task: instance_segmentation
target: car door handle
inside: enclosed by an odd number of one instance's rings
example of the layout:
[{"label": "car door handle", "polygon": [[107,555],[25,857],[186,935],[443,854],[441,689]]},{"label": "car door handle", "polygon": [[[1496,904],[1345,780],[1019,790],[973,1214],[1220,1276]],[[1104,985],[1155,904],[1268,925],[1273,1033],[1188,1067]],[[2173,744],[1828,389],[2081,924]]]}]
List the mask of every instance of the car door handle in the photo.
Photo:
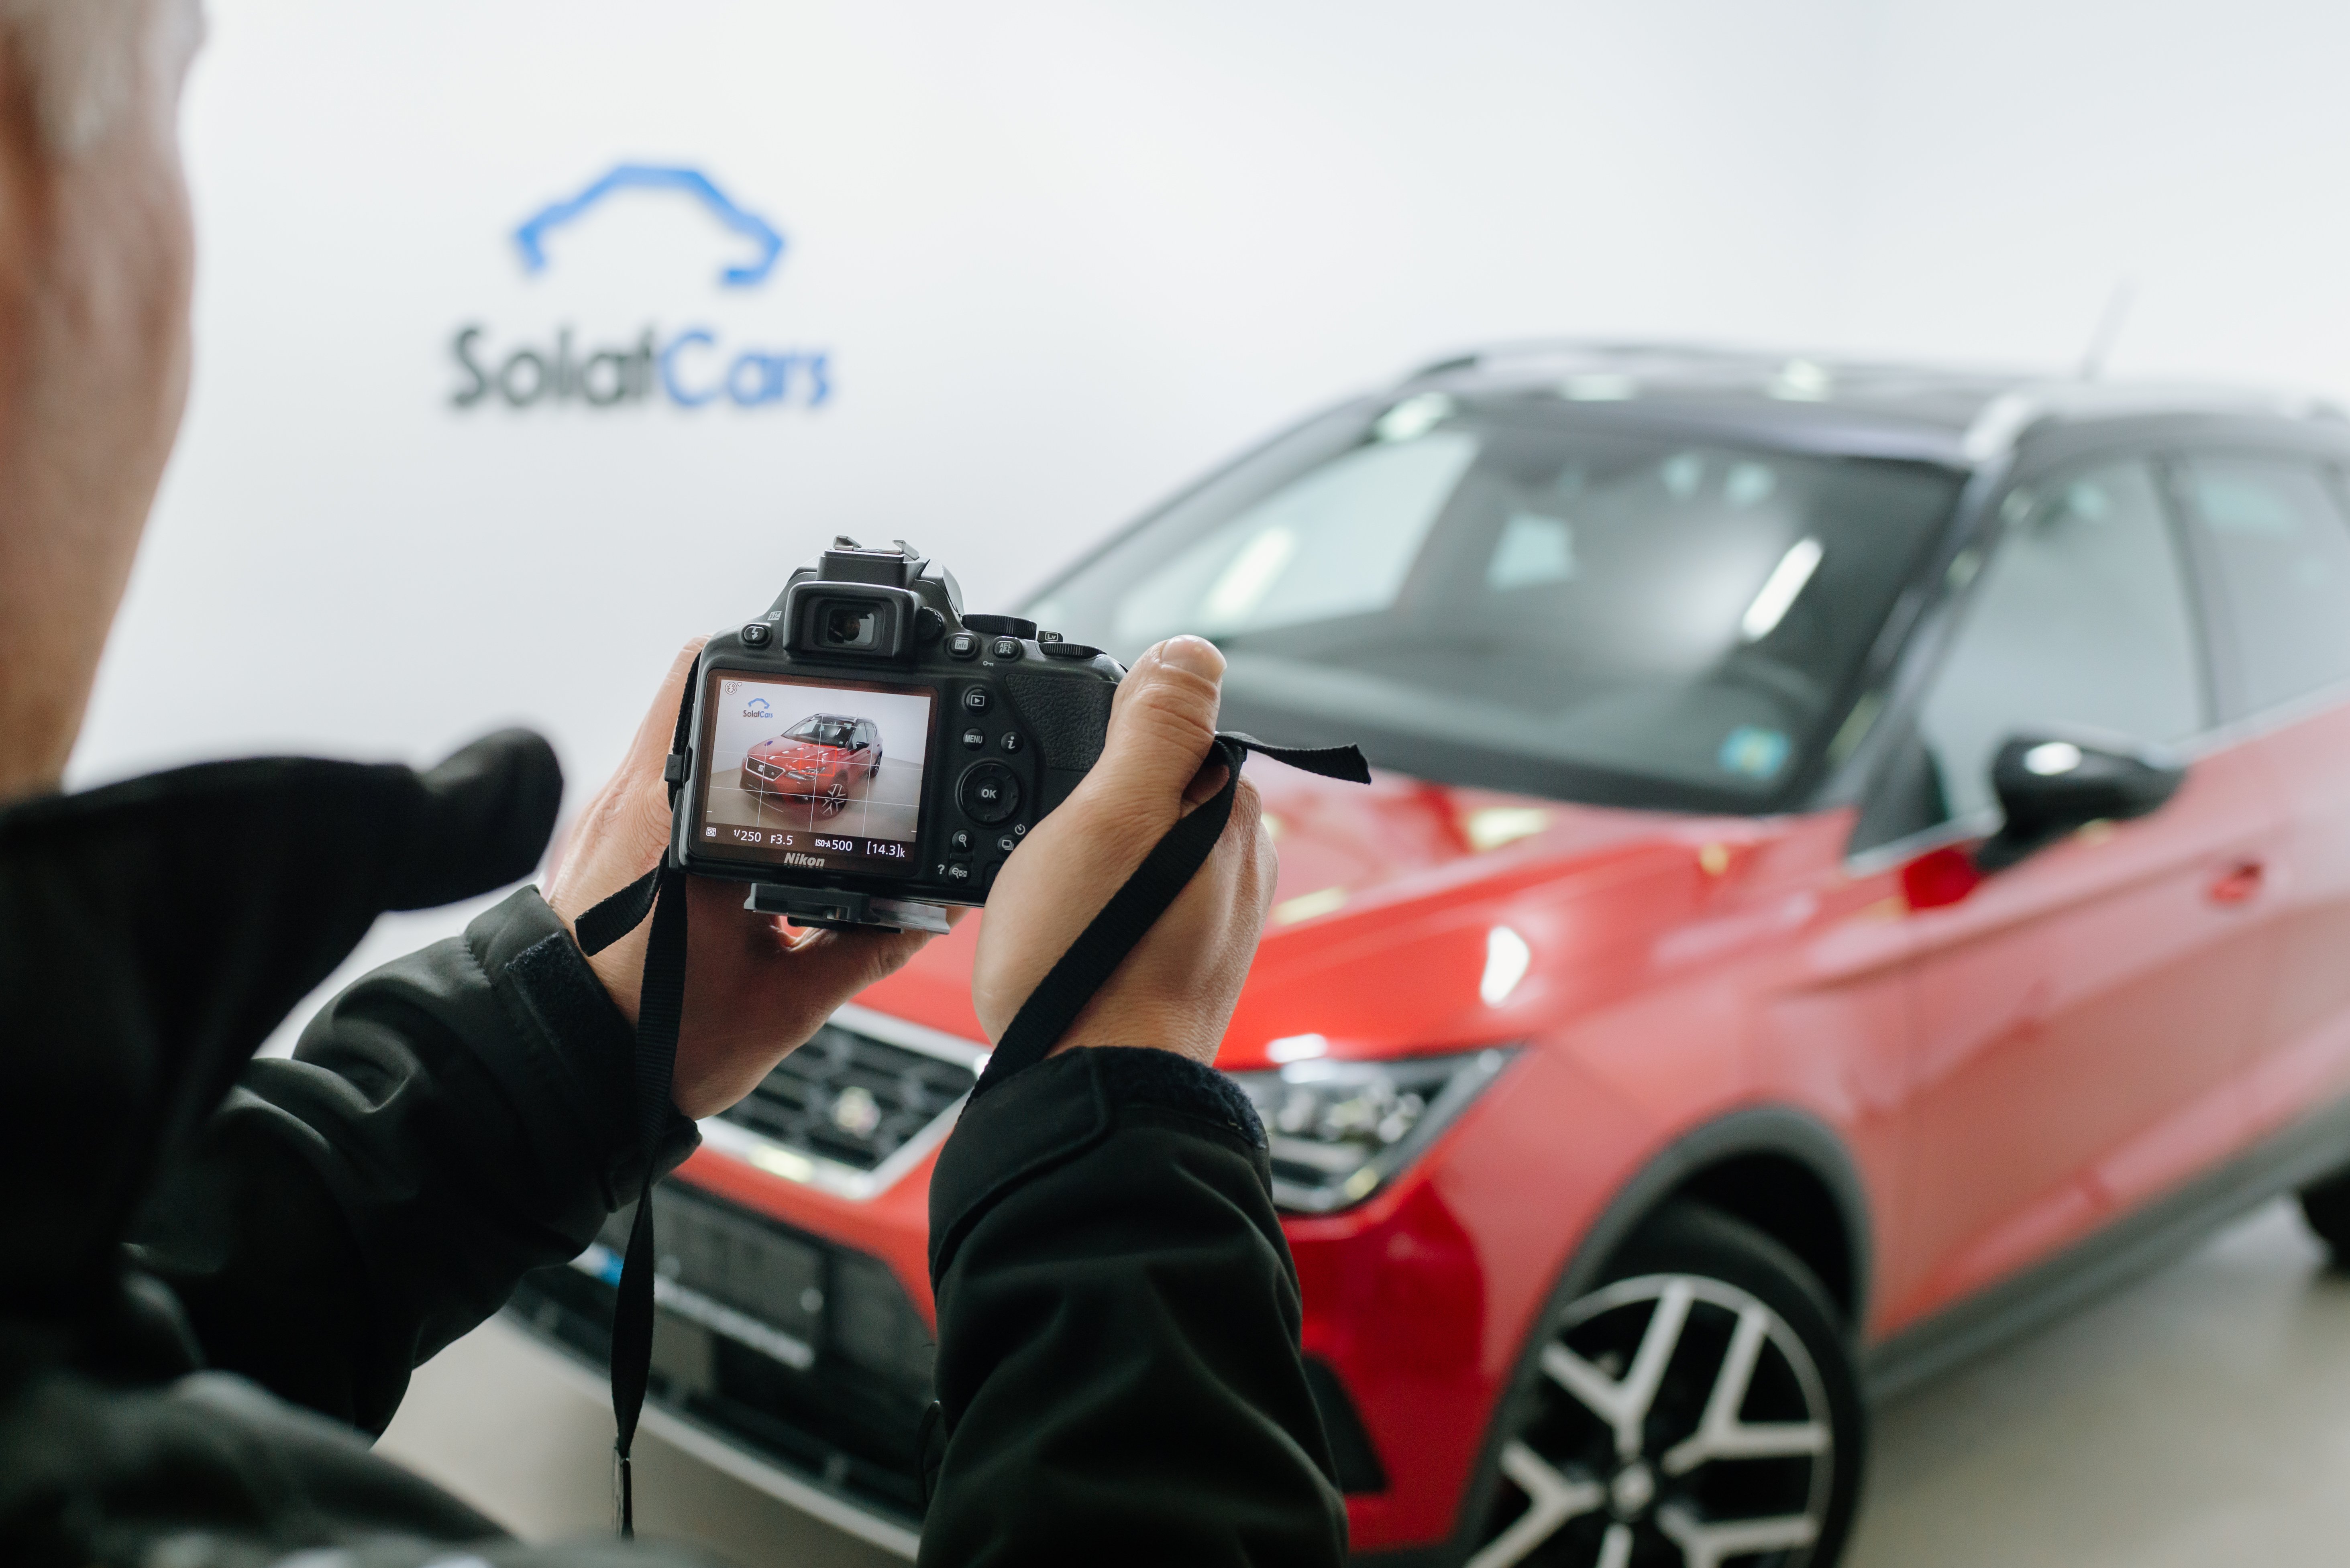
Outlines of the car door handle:
[{"label": "car door handle", "polygon": [[2236,865],[2219,877],[2209,886],[2208,896],[2212,902],[2221,905],[2240,905],[2250,901],[2261,891],[2264,878],[2264,867],[2260,861],[2244,861]]}]

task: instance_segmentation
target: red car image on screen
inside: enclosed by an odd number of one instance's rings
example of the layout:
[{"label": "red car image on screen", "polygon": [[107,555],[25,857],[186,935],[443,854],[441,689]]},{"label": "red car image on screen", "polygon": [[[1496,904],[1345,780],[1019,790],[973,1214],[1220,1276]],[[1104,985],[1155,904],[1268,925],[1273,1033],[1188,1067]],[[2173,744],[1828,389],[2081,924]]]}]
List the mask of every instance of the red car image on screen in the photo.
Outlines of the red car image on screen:
[{"label": "red car image on screen", "polygon": [[869,782],[881,765],[883,753],[878,726],[867,718],[816,713],[794,724],[783,733],[749,748],[742,766],[741,782],[743,791],[763,798],[814,799],[823,815],[836,815],[845,807],[852,788]]},{"label": "red car image on screen", "polygon": [[[1287,743],[1361,742],[1376,767],[1367,789],[1252,763],[1281,860],[1274,906],[1218,1061],[1259,1106],[1303,1299],[1303,1350],[1363,1563],[1829,1568],[1858,1494],[1869,1404],[2168,1256],[2251,1205],[2295,1190],[2316,1233],[2350,1254],[2350,421],[2309,401],[1677,350],[1513,348],[1451,361],[1298,424],[1119,535],[1028,605],[1040,624],[1125,658],[1176,630],[1211,636],[1228,658],[1222,724]],[[858,998],[738,1106],[703,1123],[703,1146],[663,1189],[660,1422],[797,1504],[910,1556],[923,1496],[912,1461],[931,1386],[926,1180],[988,1046],[969,999],[975,918]],[[625,1228],[572,1265],[532,1276],[515,1318],[596,1364]]]}]

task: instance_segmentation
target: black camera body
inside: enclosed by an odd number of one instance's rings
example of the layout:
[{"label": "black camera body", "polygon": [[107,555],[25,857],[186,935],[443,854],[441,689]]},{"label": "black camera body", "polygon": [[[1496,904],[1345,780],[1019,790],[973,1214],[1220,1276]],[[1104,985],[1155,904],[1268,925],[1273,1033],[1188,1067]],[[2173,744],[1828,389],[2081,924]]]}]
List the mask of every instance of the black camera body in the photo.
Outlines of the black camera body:
[{"label": "black camera body", "polygon": [[941,904],[982,905],[1000,867],[1036,822],[1062,802],[1099,756],[1121,665],[1098,649],[1069,643],[1018,617],[964,615],[952,575],[907,546],[870,551],[844,537],[795,575],[764,615],[712,638],[699,665],[671,849],[673,863],[695,875],[752,883],[745,908],[809,925],[944,929]]}]

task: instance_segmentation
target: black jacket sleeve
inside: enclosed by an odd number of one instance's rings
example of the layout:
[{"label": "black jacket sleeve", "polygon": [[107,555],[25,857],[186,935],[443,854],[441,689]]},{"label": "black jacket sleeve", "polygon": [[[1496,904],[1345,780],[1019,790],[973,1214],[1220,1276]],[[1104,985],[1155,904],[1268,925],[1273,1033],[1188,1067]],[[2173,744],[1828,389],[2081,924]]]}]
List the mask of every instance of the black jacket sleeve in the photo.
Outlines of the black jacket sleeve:
[{"label": "black jacket sleeve", "polygon": [[946,1442],[920,1552],[924,1565],[1066,1562],[1337,1564],[1345,1558],[1346,1518],[1298,1349],[1302,1310],[1295,1273],[1271,1202],[1263,1129],[1244,1096],[1222,1075],[1161,1051],[1083,1048],[1045,1061],[974,1099],[941,1155],[931,1185],[931,1270],[940,1316],[936,1385]]},{"label": "black jacket sleeve", "polygon": [[[639,1181],[642,1168],[630,1102],[633,1033],[538,893],[525,888],[472,922],[464,933],[379,969],[335,998],[305,1030],[293,1060],[256,1060],[159,1186],[134,1234],[138,1261],[175,1292],[210,1366],[244,1375],[284,1398],[378,1433],[390,1421],[413,1367],[499,1309],[525,1271],[575,1257]],[[674,1114],[656,1159],[673,1167],[697,1141],[691,1123]]]}]

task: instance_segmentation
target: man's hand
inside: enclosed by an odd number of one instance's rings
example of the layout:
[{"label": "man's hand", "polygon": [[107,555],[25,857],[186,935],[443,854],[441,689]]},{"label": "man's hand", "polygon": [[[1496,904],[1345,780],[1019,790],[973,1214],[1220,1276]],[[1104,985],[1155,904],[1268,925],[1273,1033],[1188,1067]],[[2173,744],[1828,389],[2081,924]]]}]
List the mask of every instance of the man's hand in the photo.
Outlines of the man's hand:
[{"label": "man's hand", "polygon": [[[1024,841],[996,877],[980,939],[973,983],[974,1006],[990,1041],[999,1040],[1036,984],[1174,824],[1222,788],[1227,773],[1221,762],[1209,763],[1225,661],[1211,642],[1186,635],[1144,652],[1117,692],[1105,751],[1084,782]],[[1228,826],[1207,862],[1078,1016],[1055,1051],[1087,1045],[1151,1046],[1211,1064],[1247,971],[1274,888],[1277,862],[1253,786],[1243,777]]]},{"label": "man's hand", "polygon": [[[922,933],[790,931],[781,918],[758,918],[743,911],[742,884],[688,878],[689,948],[684,1003],[673,1080],[673,1100],[681,1114],[700,1119],[741,1100],[789,1052],[813,1034],[837,1005],[902,965],[929,939]],[[578,818],[549,887],[546,901],[575,933],[578,916],[657,865],[669,841],[672,817],[662,773],[686,680],[702,641],[697,639],[679,653],[620,767]],[[587,961],[618,1006],[633,1023],[637,1017],[650,919],[631,933]]]}]

